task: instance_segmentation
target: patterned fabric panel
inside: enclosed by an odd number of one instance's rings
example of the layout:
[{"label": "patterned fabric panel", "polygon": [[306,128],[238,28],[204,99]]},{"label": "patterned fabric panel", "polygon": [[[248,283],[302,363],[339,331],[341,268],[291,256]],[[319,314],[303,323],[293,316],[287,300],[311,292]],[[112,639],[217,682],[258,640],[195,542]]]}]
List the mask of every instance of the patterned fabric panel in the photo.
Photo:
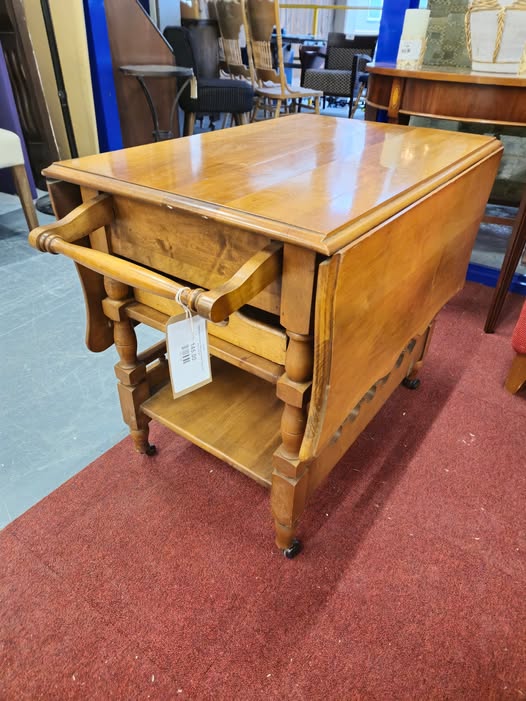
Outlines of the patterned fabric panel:
[{"label": "patterned fabric panel", "polygon": [[309,69],[306,70],[303,83],[304,87],[323,91],[327,95],[332,95],[350,97],[352,92],[351,81],[351,72],[342,70],[322,70]]},{"label": "patterned fabric panel", "polygon": [[512,346],[516,353],[526,354],[526,301],[523,306],[512,336]]},{"label": "patterned fabric panel", "polygon": [[363,49],[354,48],[332,47],[328,47],[327,52],[327,57],[325,66],[327,69],[348,70],[348,71],[352,70],[353,57],[357,54],[361,53],[365,53]]},{"label": "patterned fabric panel", "polygon": [[252,110],[254,92],[250,85],[242,81],[225,79],[204,79],[198,81],[198,96],[195,100],[190,98],[190,87],[186,88],[180,98],[180,105],[184,112],[209,113],[246,113]]}]

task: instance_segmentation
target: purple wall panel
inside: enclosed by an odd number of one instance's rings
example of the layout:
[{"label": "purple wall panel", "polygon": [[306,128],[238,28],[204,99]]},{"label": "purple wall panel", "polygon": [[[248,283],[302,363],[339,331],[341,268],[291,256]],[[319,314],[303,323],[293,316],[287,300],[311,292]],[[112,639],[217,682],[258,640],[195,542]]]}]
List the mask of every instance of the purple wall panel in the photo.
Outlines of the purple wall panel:
[{"label": "purple wall panel", "polygon": [[[26,169],[34,198],[36,196],[36,191],[33,177],[30,168],[27,167],[29,161],[20,122],[5,60],[3,51],[0,43],[0,128],[6,129],[17,133],[21,140],[26,164]],[[0,171],[0,191],[12,193],[16,192],[9,172],[4,169]]]}]

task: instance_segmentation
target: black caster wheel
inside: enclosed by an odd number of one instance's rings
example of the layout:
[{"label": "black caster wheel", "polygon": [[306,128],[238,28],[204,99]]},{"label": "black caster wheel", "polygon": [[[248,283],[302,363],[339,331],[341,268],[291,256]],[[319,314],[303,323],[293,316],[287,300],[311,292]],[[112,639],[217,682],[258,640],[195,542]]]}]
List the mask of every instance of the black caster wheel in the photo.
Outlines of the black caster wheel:
[{"label": "black caster wheel", "polygon": [[288,559],[292,559],[301,552],[302,548],[302,543],[298,539],[294,539],[289,547],[283,550],[283,555]]},{"label": "black caster wheel", "polygon": [[152,444],[149,444],[147,449],[146,450],[146,455],[148,456],[152,456],[156,454],[157,453],[156,446]]},{"label": "black caster wheel", "polygon": [[420,384],[420,379],[416,378],[417,379],[404,378],[404,379],[401,384],[405,387],[411,390],[415,390],[419,388]]}]

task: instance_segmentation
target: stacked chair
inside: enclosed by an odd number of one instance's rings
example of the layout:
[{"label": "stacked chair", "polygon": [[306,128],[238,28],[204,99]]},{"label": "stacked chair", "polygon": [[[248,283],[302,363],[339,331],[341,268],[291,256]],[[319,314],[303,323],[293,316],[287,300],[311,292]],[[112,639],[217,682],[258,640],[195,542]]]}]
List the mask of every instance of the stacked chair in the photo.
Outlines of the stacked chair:
[{"label": "stacked chair", "polygon": [[[214,9],[220,33],[224,59],[222,67],[232,78],[245,80],[251,83],[257,91],[256,81],[254,73],[253,62],[249,56],[250,49],[246,36],[247,32],[245,10],[241,0],[215,0]],[[242,38],[245,40],[243,44]]]},{"label": "stacked chair", "polygon": [[[223,113],[232,115],[236,124],[248,123],[254,101],[254,91],[250,83],[245,81],[222,79],[219,74],[219,48],[217,30],[210,38],[210,26],[206,25],[190,27],[169,26],[164,29],[164,36],[171,46],[175,56],[176,65],[192,68],[197,79],[197,97],[192,97],[190,85],[182,93],[179,104],[184,113],[183,135],[187,136],[193,133],[197,117],[210,116],[211,124]],[[202,32],[206,32],[207,59],[206,64],[202,61],[203,54],[202,46]]]},{"label": "stacked chair", "polygon": [[366,75],[363,71],[366,62],[372,60],[376,46],[377,36],[356,36],[348,39],[345,34],[332,32],[328,36],[325,58],[325,66],[321,68],[310,68],[305,70],[302,80],[302,85],[307,89],[314,89],[322,91],[324,98],[349,99],[349,117],[353,116],[366,84],[366,78],[361,81],[362,89],[356,99],[354,98],[358,76]]},{"label": "stacked chair", "polygon": [[[285,75],[282,37],[279,14],[279,6],[277,0],[215,0],[215,10],[222,38],[226,64],[230,73],[234,77],[244,76],[253,81],[256,99],[252,117],[253,122],[261,110],[265,118],[269,114],[276,118],[282,113],[294,112],[299,109],[303,99],[312,102],[314,111],[319,114],[319,101],[322,95],[321,91],[300,87],[289,86]],[[248,66],[244,64],[240,36],[244,33],[247,40],[246,54]]]}]

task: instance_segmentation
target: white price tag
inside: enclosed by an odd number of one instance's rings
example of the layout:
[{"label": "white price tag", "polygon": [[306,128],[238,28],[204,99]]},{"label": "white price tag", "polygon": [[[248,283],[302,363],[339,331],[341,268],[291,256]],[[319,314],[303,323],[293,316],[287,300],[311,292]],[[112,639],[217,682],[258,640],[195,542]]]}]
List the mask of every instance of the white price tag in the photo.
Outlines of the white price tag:
[{"label": "white price tag", "polygon": [[166,325],[167,341],[167,351],[173,394],[176,398],[192,391],[212,381],[208,344],[207,325],[206,320],[199,316],[188,317],[184,314],[170,318]]},{"label": "white price tag", "polygon": [[417,61],[419,60],[422,47],[422,39],[401,39],[398,52],[397,61]]}]

